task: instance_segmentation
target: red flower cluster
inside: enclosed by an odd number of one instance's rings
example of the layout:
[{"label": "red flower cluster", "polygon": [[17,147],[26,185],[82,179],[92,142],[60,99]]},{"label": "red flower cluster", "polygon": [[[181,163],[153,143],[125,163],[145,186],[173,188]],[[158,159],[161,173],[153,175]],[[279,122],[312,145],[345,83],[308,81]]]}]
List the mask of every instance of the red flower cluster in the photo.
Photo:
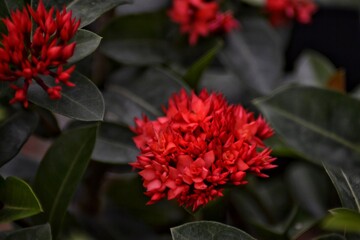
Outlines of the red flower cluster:
[{"label": "red flower cluster", "polygon": [[[65,70],[63,66],[72,55],[73,55],[76,43],[70,42],[79,27],[80,22],[72,18],[72,13],[65,10],[59,11],[52,8],[48,11],[46,10],[42,0],[40,0],[37,9],[32,9],[29,5],[24,9],[11,12],[10,17],[2,19],[7,29],[7,33],[2,35],[2,39],[0,45],[0,81],[5,81],[13,83],[10,85],[15,91],[15,95],[9,103],[22,102],[26,108],[28,106],[27,95],[28,88],[33,80],[45,90],[51,99],[57,99],[61,98],[61,89],[60,82],[71,87],[75,85],[69,81],[71,73],[75,70],[75,65]],[[51,87],[45,84],[40,75],[44,76],[49,75],[55,79],[55,86]],[[14,84],[18,80],[23,81],[20,87]]]},{"label": "red flower cluster", "polygon": [[204,37],[214,33],[226,33],[230,31],[238,26],[238,22],[235,20],[230,12],[220,12],[218,3],[212,0],[211,1],[203,0],[174,0],[173,3],[172,9],[169,10],[168,14],[172,20],[180,25],[180,32],[189,34],[189,42],[192,46],[196,44],[200,35]]},{"label": "red flower cluster", "polygon": [[262,177],[267,177],[261,170],[275,168],[272,163],[275,159],[268,154],[272,151],[264,146],[263,141],[274,133],[262,117],[255,118],[253,113],[247,112],[241,105],[229,105],[221,94],[209,93],[204,89],[198,96],[193,93],[189,95],[184,90],[179,93],[170,99],[168,109],[164,109],[166,116],[151,121],[146,118],[135,120],[136,126],[132,129],[137,135],[133,140],[142,153],[137,158],[136,162],[130,164],[135,168],[140,169],[139,175],[143,178],[143,184],[146,189],[146,195],[151,198],[148,204],[152,204],[163,198],[178,200],[179,204],[190,208],[194,211],[215,198],[223,195],[222,191],[226,184],[239,185],[247,183],[245,179],[246,173],[250,172]]},{"label": "red flower cluster", "polygon": [[317,8],[313,0],[267,0],[266,5],[266,10],[270,15],[270,19],[271,23],[275,26],[281,25],[285,23],[290,19],[294,18],[299,22],[305,24],[310,23],[312,15],[316,12]]}]

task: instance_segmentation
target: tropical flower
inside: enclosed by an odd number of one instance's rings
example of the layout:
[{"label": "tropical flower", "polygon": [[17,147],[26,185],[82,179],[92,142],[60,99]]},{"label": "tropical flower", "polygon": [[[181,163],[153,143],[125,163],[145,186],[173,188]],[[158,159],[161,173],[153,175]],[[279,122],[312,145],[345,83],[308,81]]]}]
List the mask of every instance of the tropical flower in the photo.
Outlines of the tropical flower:
[{"label": "tropical flower", "polygon": [[180,31],[185,34],[189,34],[189,41],[190,45],[194,45],[197,43],[199,36],[205,37],[211,34],[218,33],[226,33],[232,30],[238,26],[238,22],[234,18],[231,12],[220,12],[218,3],[214,1],[198,0],[174,0],[172,7],[168,12],[168,14],[173,22],[180,24]]},{"label": "tropical flower", "polygon": [[[72,12],[67,12],[65,8],[61,11],[52,8],[47,11],[42,1],[40,0],[37,9],[33,9],[29,5],[21,10],[12,11],[9,17],[1,19],[7,28],[7,33],[3,33],[0,45],[0,81],[9,82],[11,87],[15,90],[14,96],[9,103],[22,102],[24,107],[28,107],[27,92],[30,84],[34,81],[43,88],[51,99],[57,99],[61,98],[62,83],[70,87],[75,86],[70,80],[70,75],[74,71],[75,66],[68,67],[66,70],[64,66],[69,58],[73,55],[76,43],[71,41],[80,25],[80,21],[76,21],[72,16]],[[53,86],[48,86],[44,81],[41,76],[51,76],[54,80]]]},{"label": "tropical flower", "polygon": [[130,164],[135,168],[140,170],[139,174],[143,180],[143,185],[146,189],[145,194],[150,197],[148,204],[152,204],[163,198],[176,199],[180,205],[190,208],[194,211],[216,198],[222,196],[225,185],[240,185],[248,183],[245,179],[246,173],[252,173],[261,177],[267,177],[263,170],[270,169],[276,167],[272,163],[275,159],[270,156],[271,150],[265,147],[263,140],[272,136],[273,131],[262,117],[255,117],[253,113],[247,111],[240,105],[229,105],[221,94],[209,93],[204,89],[198,96],[194,93],[188,94],[183,90],[179,93],[174,95],[169,101],[168,108],[164,108],[165,116],[150,121],[145,115],[142,119],[135,119],[135,126],[132,130],[138,135],[134,137],[135,144],[141,150],[136,162]]},{"label": "tropical flower", "polygon": [[295,19],[299,22],[304,24],[311,23],[312,15],[316,12],[317,8],[316,4],[311,0],[266,0],[266,9],[270,16],[270,22],[275,26],[281,25],[285,23],[290,19]]}]

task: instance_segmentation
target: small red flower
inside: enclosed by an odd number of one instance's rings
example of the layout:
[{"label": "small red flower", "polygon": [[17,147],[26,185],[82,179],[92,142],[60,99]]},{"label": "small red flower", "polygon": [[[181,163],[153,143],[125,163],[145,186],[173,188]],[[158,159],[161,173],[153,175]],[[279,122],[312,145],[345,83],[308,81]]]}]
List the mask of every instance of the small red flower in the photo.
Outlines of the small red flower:
[{"label": "small red flower", "polygon": [[205,37],[211,34],[218,33],[226,33],[237,27],[238,27],[238,22],[234,18],[230,12],[223,13],[219,11],[219,6],[216,1],[196,0],[174,0],[172,8],[170,9],[168,13],[172,21],[180,25],[180,30],[182,33],[189,34],[189,41],[190,45],[194,45],[197,43],[199,36]]},{"label": "small red flower", "polygon": [[[29,85],[34,81],[42,87],[47,93],[50,99],[57,99],[61,98],[61,83],[71,87],[75,85],[70,80],[70,75],[74,71],[75,65],[64,70],[64,66],[69,58],[73,55],[76,44],[75,42],[70,43],[80,25],[80,21],[76,21],[72,16],[72,12],[67,12],[65,8],[62,11],[56,10],[52,7],[50,10],[46,10],[42,0],[40,0],[37,9],[32,9],[29,5],[21,10],[12,11],[9,17],[1,19],[7,28],[7,33],[3,34],[0,46],[0,81],[6,81],[11,82],[11,87],[15,90],[15,94],[9,103],[22,102],[25,108],[28,106],[27,93]],[[55,80],[55,86],[50,87],[44,82],[40,76],[52,76]]]},{"label": "small red flower", "polygon": [[312,15],[316,12],[317,8],[316,4],[311,0],[266,0],[266,9],[270,16],[270,21],[274,26],[278,26],[288,22],[289,19],[295,19],[301,23],[306,24],[311,22]]},{"label": "small red flower", "polygon": [[151,198],[148,204],[152,204],[163,198],[178,200],[179,204],[190,208],[194,211],[214,199],[223,195],[223,188],[227,185],[241,185],[247,183],[245,179],[247,173],[252,173],[261,177],[268,177],[261,171],[276,167],[272,163],[275,159],[270,156],[271,150],[265,147],[263,140],[271,136],[274,132],[267,124],[262,117],[255,118],[253,113],[246,111],[241,105],[229,105],[221,94],[210,93],[204,90],[198,96],[193,93],[188,95],[183,89],[179,94],[175,94],[169,101],[168,108],[164,109],[165,115],[151,122],[146,116],[141,119],[135,119],[135,126],[132,130],[138,135],[133,139],[140,152],[136,162],[130,164],[135,168],[140,169],[139,175],[143,178],[143,184],[146,189],[145,194]]}]

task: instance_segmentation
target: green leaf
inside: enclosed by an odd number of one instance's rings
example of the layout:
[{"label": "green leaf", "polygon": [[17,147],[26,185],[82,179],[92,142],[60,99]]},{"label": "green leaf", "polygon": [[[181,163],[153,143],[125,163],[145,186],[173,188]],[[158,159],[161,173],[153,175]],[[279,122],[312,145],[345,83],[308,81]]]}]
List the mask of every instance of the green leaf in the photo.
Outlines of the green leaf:
[{"label": "green leaf", "polygon": [[360,4],[358,1],[350,0],[316,0],[317,4],[319,4],[319,6],[329,7],[336,8],[345,8],[354,9],[358,10],[360,6]]},{"label": "green leaf", "polygon": [[185,84],[170,72],[161,68],[148,68],[139,72],[137,68],[134,72],[129,73],[125,70],[121,70],[112,75],[108,82],[109,84],[105,86],[104,98],[105,98],[107,108],[106,119],[116,122],[120,122],[129,125],[133,124],[134,117],[140,117],[144,113],[152,118],[162,114],[161,106],[167,104],[168,100],[173,93],[177,92],[182,88],[186,88]]},{"label": "green leaf", "polygon": [[219,55],[220,60],[221,60],[226,68],[227,68],[237,76],[239,80],[246,84],[253,91],[263,94],[267,94],[282,83],[283,55],[283,48],[281,38],[269,24],[265,19],[250,17],[241,22],[242,26],[241,31],[234,31],[228,34],[227,40],[225,46]]},{"label": "green leaf", "polygon": [[131,3],[133,1],[129,0],[105,0],[107,1],[102,0],[80,1],[74,0],[74,1],[69,4],[68,3],[67,9],[73,11],[73,16],[77,18],[77,19],[81,19],[81,23],[80,26],[81,28],[89,24],[94,21],[104,13],[117,6],[121,4]]},{"label": "green leaf", "polygon": [[190,239],[203,240],[219,240],[223,239],[232,240],[252,240],[256,239],[246,233],[236,228],[220,223],[208,221],[199,221],[185,224],[177,227],[171,228],[171,232],[173,240],[186,240]]},{"label": "green leaf", "polygon": [[115,204],[117,208],[121,210],[123,209],[133,217],[138,223],[143,222],[152,227],[152,229],[157,229],[166,226],[167,229],[168,226],[177,224],[182,221],[187,213],[183,209],[179,207],[177,202],[171,201],[161,201],[152,205],[145,205],[150,199],[142,193],[144,191],[141,179],[134,173],[132,174],[121,174],[115,175],[107,182],[107,186],[105,194],[108,199]]},{"label": "green leaf", "polygon": [[53,232],[53,236],[57,236],[61,228],[62,222],[71,199],[82,176],[86,169],[92,152],[94,147],[97,131],[97,124],[93,124],[89,126],[65,132],[56,140],[47,152],[44,158],[41,162],[36,175],[34,185],[34,189],[38,196],[43,206],[44,214],[39,215],[37,219],[39,223],[49,222]]},{"label": "green leaf", "polygon": [[290,87],[277,92],[270,96],[254,101],[255,105],[261,110],[277,133],[282,137],[286,144],[293,148],[302,155],[318,164],[322,164],[323,161],[328,164],[336,164],[345,167],[360,163],[360,135],[357,133],[360,132],[360,110],[360,102],[350,97],[337,92],[310,87]]},{"label": "green leaf", "polygon": [[305,51],[300,57],[297,63],[295,74],[295,78],[299,84],[319,87],[323,87],[323,88],[327,87],[328,83],[333,75],[336,73],[336,69],[333,63],[320,53],[313,51]]},{"label": "green leaf", "polygon": [[213,47],[203,56],[192,65],[185,74],[183,78],[189,85],[191,88],[196,89],[203,73],[209,66],[212,62],[218,52],[223,46],[223,42],[217,42],[214,47]]},{"label": "green leaf", "polygon": [[242,2],[243,2],[256,7],[260,7],[262,8],[266,5],[266,1],[264,0],[242,0]]},{"label": "green leaf", "polygon": [[[23,0],[1,0],[6,7],[9,12],[14,10],[19,9],[21,10],[25,5],[25,1]],[[1,3],[0,6],[2,5]]]},{"label": "green leaf", "polygon": [[75,119],[85,121],[99,121],[103,119],[104,111],[104,101],[100,92],[96,86],[86,77],[76,72],[74,72],[71,77],[71,81],[75,83],[76,87],[68,87],[64,86],[62,92],[62,98],[58,100],[51,100],[43,89],[38,84],[32,84],[29,89],[28,96],[29,100],[34,103],[53,112]]},{"label": "green leaf", "polygon": [[342,169],[338,167],[333,167],[327,164],[324,164],[325,169],[332,181],[337,191],[341,201],[343,207],[349,208],[360,212],[360,192],[359,188],[360,188],[360,169]]},{"label": "green leaf", "polygon": [[154,39],[127,39],[123,40],[116,40],[106,41],[101,45],[100,50],[103,54],[112,59],[120,63],[130,65],[158,65],[166,62],[170,59],[174,51],[171,47],[166,41]]},{"label": "green leaf", "polygon": [[360,213],[356,211],[350,209],[340,208],[336,208],[338,209],[334,209],[330,210],[330,215],[329,215],[322,221],[323,228],[330,230],[345,231],[347,232],[360,233]]},{"label": "green leaf", "polygon": [[45,225],[40,225],[32,227],[22,229],[10,232],[5,233],[6,237],[4,240],[50,240],[52,239],[50,225],[48,224],[43,224]]},{"label": "green leaf", "polygon": [[337,234],[326,234],[328,235],[323,235],[316,238],[313,239],[315,240],[346,240],[346,238],[341,235]]},{"label": "green leaf", "polygon": [[114,164],[127,164],[136,160],[136,158],[138,151],[133,143],[132,138],[135,135],[130,131],[129,127],[113,123],[107,122],[102,122],[100,126],[98,137],[96,141],[95,147],[92,155],[92,159],[96,161]]},{"label": "green leaf", "polygon": [[355,98],[360,100],[360,85],[358,86],[351,92],[351,96]]},{"label": "green leaf", "polygon": [[318,219],[324,216],[327,212],[326,205],[329,195],[325,186],[327,186],[327,176],[320,169],[313,166],[309,164],[303,163],[294,163],[288,167],[285,176],[285,181],[288,185],[288,188],[293,197],[302,208],[308,212],[314,217]]},{"label": "green leaf", "polygon": [[92,32],[83,29],[79,29],[76,34],[74,40],[76,43],[75,51],[73,56],[68,60],[69,63],[73,63],[78,61],[84,58],[92,53],[96,50],[100,43],[102,38],[98,35]]},{"label": "green leaf", "polygon": [[100,35],[107,39],[113,40],[115,39],[119,40],[130,39],[163,39],[166,32],[165,23],[168,22],[168,16],[163,12],[150,12],[152,13],[136,14],[138,15],[121,16],[116,18],[108,24],[101,33]]},{"label": "green leaf", "polygon": [[12,221],[28,217],[42,212],[42,208],[36,196],[30,186],[24,181],[18,178],[14,177],[10,177],[6,178],[6,180],[0,177],[0,202],[1,206],[0,211],[0,222]]},{"label": "green leaf", "polygon": [[30,136],[35,129],[38,123],[38,115],[32,112],[28,111],[21,111],[15,114],[0,126],[0,167],[6,163],[16,156]]}]

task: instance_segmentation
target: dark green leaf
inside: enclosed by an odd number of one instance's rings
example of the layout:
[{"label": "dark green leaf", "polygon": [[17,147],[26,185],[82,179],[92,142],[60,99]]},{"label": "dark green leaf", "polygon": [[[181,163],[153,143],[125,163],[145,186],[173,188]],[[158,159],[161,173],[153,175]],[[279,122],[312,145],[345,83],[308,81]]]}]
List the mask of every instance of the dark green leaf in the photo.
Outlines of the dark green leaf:
[{"label": "dark green leaf", "polygon": [[232,240],[252,240],[256,239],[246,233],[240,230],[230,226],[220,223],[208,221],[197,221],[199,222],[188,223],[177,227],[171,228],[171,232],[173,240],[186,240],[190,239],[203,240],[225,240],[223,239]]},{"label": "dark green leaf", "polygon": [[30,136],[35,129],[37,125],[38,121],[38,117],[35,113],[28,111],[22,111],[17,113],[5,122],[0,127],[0,137],[1,135],[0,144],[0,167],[12,159],[21,149],[24,144]]},{"label": "dark green leaf", "polygon": [[136,72],[128,76],[122,71],[117,72],[110,78],[109,85],[105,86],[107,90],[104,94],[107,108],[106,119],[131,125],[133,124],[134,117],[140,117],[143,112],[151,118],[161,115],[161,106],[167,104],[169,98],[173,93],[177,92],[184,87],[184,83],[179,80],[170,72],[161,68],[150,68],[142,72]]},{"label": "dark green leaf", "polygon": [[173,201],[161,201],[152,205],[145,205],[149,200],[149,198],[143,194],[144,190],[141,179],[133,173],[132,175],[126,174],[116,175],[107,182],[106,195],[111,202],[115,203],[117,208],[121,210],[126,210],[138,222],[143,222],[155,228],[173,225],[183,220],[185,215],[187,214],[183,209],[179,207],[177,203]]},{"label": "dark green leaf", "polygon": [[106,122],[102,122],[100,126],[99,133],[92,156],[93,160],[107,163],[116,164],[126,164],[135,161],[138,152],[133,143],[132,138],[134,135],[129,128],[124,126],[113,123]]},{"label": "dark green leaf", "polygon": [[85,121],[98,121],[103,119],[104,111],[104,101],[100,92],[96,86],[87,78],[79,73],[75,72],[71,76],[71,81],[77,85],[74,87],[63,87],[62,94],[62,98],[58,100],[53,100],[49,99],[48,95],[41,87],[36,84],[32,84],[29,89],[28,95],[30,101],[53,112],[75,119]]},{"label": "dark green leaf", "polygon": [[16,220],[24,218],[40,213],[43,210],[36,196],[30,186],[24,181],[18,178],[14,177],[8,177],[6,180],[0,177],[0,202],[1,206],[0,211],[0,222],[4,222]]},{"label": "dark green leaf", "polygon": [[[8,9],[7,5],[7,1],[5,0],[0,0],[0,17],[6,17],[10,15],[9,9]],[[4,32],[6,29],[5,25],[1,22],[1,32]]]},{"label": "dark green leaf", "polygon": [[49,222],[53,232],[53,236],[57,236],[60,230],[65,213],[78,184],[88,164],[95,142],[97,130],[97,125],[93,125],[65,132],[54,143],[47,152],[39,167],[35,178],[34,189],[43,205],[44,213],[38,216],[37,221],[41,223]]},{"label": "dark green leaf", "polygon": [[76,33],[74,41],[76,42],[76,46],[74,54],[68,61],[70,63],[76,62],[84,58],[92,53],[96,50],[100,43],[102,38],[98,35],[92,32],[82,29],[81,29]]},{"label": "dark green leaf", "polygon": [[285,179],[288,184],[289,188],[288,188],[293,197],[301,207],[310,213],[313,217],[318,218],[323,217],[327,212],[326,205],[327,197],[328,195],[326,191],[327,190],[326,173],[325,175],[317,168],[309,164],[301,163],[295,163],[288,167],[286,172]]},{"label": "dark green leaf", "polygon": [[214,47],[210,49],[207,53],[198,60],[190,67],[186,73],[183,78],[189,85],[191,88],[196,89],[203,73],[209,66],[215,57],[218,52],[223,46],[223,42],[217,42]]},{"label": "dark green leaf", "polygon": [[10,232],[5,233],[6,237],[5,240],[50,240],[52,239],[50,225],[48,224],[43,224],[45,225],[40,225],[32,227],[22,229]]},{"label": "dark green leaf", "polygon": [[[45,0],[47,1],[43,1],[46,8],[48,9],[52,7],[54,7],[58,9],[62,9],[65,6],[74,1],[75,0]],[[37,6],[38,0],[31,0],[32,2],[32,6]]]},{"label": "dark green leaf", "polygon": [[293,87],[281,90],[268,97],[263,98],[254,102],[267,118],[274,129],[283,139],[285,143],[307,158],[319,164],[323,162],[330,164],[337,164],[343,166],[351,166],[355,164],[359,165],[360,155],[360,122],[360,102],[348,96],[336,92],[310,87]]},{"label": "dark green leaf", "polygon": [[168,61],[171,57],[173,50],[168,43],[162,40],[144,39],[128,39],[124,40],[116,40],[108,41],[104,42],[101,46],[100,51],[108,57],[118,62],[123,64],[134,65],[156,65],[164,63]]},{"label": "dark green leaf", "polygon": [[339,209],[334,209],[330,210],[330,214],[324,219],[322,223],[324,228],[330,230],[346,231],[347,232],[360,233],[360,213],[356,211],[349,209],[341,208],[337,208]]},{"label": "dark green leaf", "polygon": [[166,23],[168,19],[167,15],[163,12],[157,12],[153,13],[146,13],[137,15],[123,16],[116,18],[111,22],[107,25],[100,35],[107,39],[116,40],[133,39],[163,39],[164,34],[164,23]]},{"label": "dark green leaf", "polygon": [[38,115],[39,115],[40,119],[39,123],[34,133],[39,136],[43,137],[44,138],[49,138],[58,136],[61,132],[57,119],[52,112],[51,112],[46,109],[38,107],[35,107],[34,109]]},{"label": "dark green leaf", "polygon": [[360,85],[358,86],[351,92],[351,96],[355,98],[360,100]]},{"label": "dark green leaf", "polygon": [[313,240],[346,240],[346,238],[341,235],[337,234],[326,234],[328,235],[323,235],[316,238]]},{"label": "dark green leaf", "polygon": [[81,19],[81,23],[80,27],[83,27],[89,24],[95,20],[99,17],[104,13],[113,8],[121,4],[131,3],[133,1],[129,0],[105,0],[107,1],[101,0],[79,1],[74,0],[69,5],[68,3],[67,9],[73,11],[73,16],[77,18],[77,19]]},{"label": "dark green leaf", "polygon": [[240,24],[243,26],[241,31],[234,31],[228,35],[227,41],[219,56],[225,66],[237,76],[239,80],[243,82],[254,91],[264,94],[268,93],[279,85],[282,81],[283,60],[281,39],[272,27],[264,19],[256,18],[248,18]]},{"label": "dark green leaf", "polygon": [[342,169],[338,167],[333,167],[327,164],[323,164],[334,185],[337,191],[341,201],[343,207],[355,210],[360,212],[360,171],[355,169]]},{"label": "dark green leaf", "polygon": [[6,9],[7,8],[9,12],[14,10],[19,9],[21,10],[25,5],[25,1],[23,0],[0,0],[6,5]]},{"label": "dark green leaf", "polygon": [[298,83],[304,85],[314,86],[319,87],[326,87],[332,76],[335,74],[336,70],[335,66],[324,56],[314,51],[305,51],[300,57],[297,64],[295,76]]},{"label": "dark green leaf", "polygon": [[360,4],[358,1],[350,0],[317,0],[316,2],[321,6],[327,7],[338,8],[345,8],[354,9],[358,10],[360,6]]}]

